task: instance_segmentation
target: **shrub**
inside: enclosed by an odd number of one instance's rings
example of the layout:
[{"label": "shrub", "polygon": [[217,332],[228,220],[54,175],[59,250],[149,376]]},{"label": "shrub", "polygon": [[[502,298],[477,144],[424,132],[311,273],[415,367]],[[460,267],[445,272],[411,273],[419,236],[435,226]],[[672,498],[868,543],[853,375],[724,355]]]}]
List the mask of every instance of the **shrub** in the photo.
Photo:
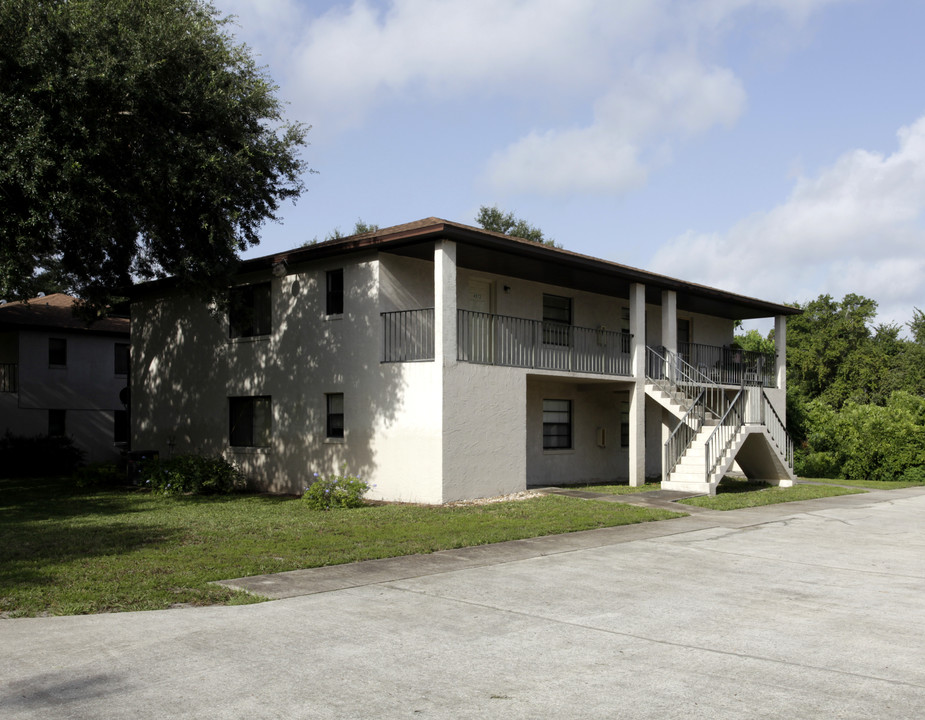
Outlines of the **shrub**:
[{"label": "shrub", "polygon": [[925,484],[925,465],[919,465],[921,466],[907,468],[899,479],[904,482]]},{"label": "shrub", "polygon": [[363,496],[371,487],[368,483],[353,475],[347,475],[345,464],[341,469],[341,475],[330,474],[327,478],[319,477],[318,472],[314,474],[314,480],[304,493],[302,499],[311,510],[329,510],[335,507],[352,508],[364,505]]},{"label": "shrub", "polygon": [[123,485],[127,484],[127,478],[124,470],[120,470],[115,463],[92,463],[84,467],[79,468],[74,476],[78,487],[110,487]]},{"label": "shrub", "polygon": [[14,436],[8,431],[0,440],[0,476],[9,477],[30,477],[71,475],[84,459],[84,452],[75,446],[71,438],[45,435],[30,436]]},{"label": "shrub", "polygon": [[141,484],[155,493],[171,495],[186,494],[226,494],[243,490],[246,484],[244,476],[236,466],[221,457],[206,457],[195,455],[181,455],[166,459],[152,459],[144,463],[141,468]]}]

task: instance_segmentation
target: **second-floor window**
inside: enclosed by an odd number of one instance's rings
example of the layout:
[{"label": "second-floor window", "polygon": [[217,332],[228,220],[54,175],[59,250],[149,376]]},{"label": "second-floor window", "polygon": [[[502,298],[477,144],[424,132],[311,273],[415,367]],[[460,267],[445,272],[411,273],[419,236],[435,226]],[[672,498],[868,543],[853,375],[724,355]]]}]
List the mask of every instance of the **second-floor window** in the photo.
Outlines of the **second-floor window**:
[{"label": "second-floor window", "polygon": [[326,272],[326,315],[338,315],[343,313],[344,305],[344,270],[342,268]]},{"label": "second-floor window", "polygon": [[66,367],[67,363],[67,340],[62,338],[49,338],[48,353],[48,361],[50,366]]},{"label": "second-floor window", "polygon": [[568,346],[570,342],[570,327],[572,320],[572,311],[571,298],[544,294],[543,299],[543,343],[549,345]]},{"label": "second-floor window", "polygon": [[229,337],[234,338],[267,335],[271,333],[271,282],[266,282],[240,286],[231,289],[229,296]]}]

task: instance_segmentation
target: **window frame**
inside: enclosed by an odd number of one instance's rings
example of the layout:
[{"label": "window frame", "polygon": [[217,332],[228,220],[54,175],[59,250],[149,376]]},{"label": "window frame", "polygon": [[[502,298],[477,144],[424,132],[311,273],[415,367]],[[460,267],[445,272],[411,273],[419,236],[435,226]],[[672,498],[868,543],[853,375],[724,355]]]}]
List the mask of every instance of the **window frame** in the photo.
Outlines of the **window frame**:
[{"label": "window frame", "polygon": [[630,433],[630,401],[620,401],[620,448],[628,448],[630,443],[629,441]]},{"label": "window frame", "polygon": [[[573,409],[573,403],[571,399],[557,398],[547,398],[542,400],[543,451],[551,451],[572,450],[574,446],[573,437],[574,420]],[[560,417],[553,419],[552,414],[560,415],[564,413],[566,417],[564,423]],[[564,438],[565,445],[561,440],[557,441],[552,440]],[[557,407],[553,406],[554,403],[561,404]],[[564,426],[565,433],[560,432]]]},{"label": "window frame", "polygon": [[326,291],[325,300],[325,314],[328,316],[338,316],[343,314],[344,310],[344,268],[337,268],[326,271],[325,280],[325,287]]},{"label": "window frame", "polygon": [[[48,363],[49,367],[60,368],[67,367],[67,338],[53,337],[48,337]],[[57,360],[61,360],[59,363]]]},{"label": "window frame", "polygon": [[548,345],[566,347],[571,346],[571,330],[573,315],[573,305],[571,297],[543,293],[542,298],[543,305],[542,310],[543,344]]},{"label": "window frame", "polygon": [[48,409],[48,437],[65,437],[67,434],[66,426],[67,422],[67,411],[64,409]]},{"label": "window frame", "polygon": [[265,448],[270,447],[272,435],[272,396],[266,395],[259,396],[228,396],[228,445],[232,448]]},{"label": "window frame", "polygon": [[345,439],[345,420],[344,404],[345,402],[344,393],[325,393],[325,436],[327,440],[341,441]]},{"label": "window frame", "polygon": [[261,282],[246,284],[233,287],[229,290],[228,311],[229,338],[233,339],[269,336],[272,332],[272,282],[268,280]]}]

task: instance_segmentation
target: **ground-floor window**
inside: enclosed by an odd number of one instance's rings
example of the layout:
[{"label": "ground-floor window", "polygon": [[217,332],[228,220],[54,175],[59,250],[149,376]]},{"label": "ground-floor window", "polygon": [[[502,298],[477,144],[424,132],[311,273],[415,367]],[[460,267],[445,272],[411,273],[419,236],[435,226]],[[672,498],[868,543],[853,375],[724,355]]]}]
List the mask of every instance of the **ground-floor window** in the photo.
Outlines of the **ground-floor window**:
[{"label": "ground-floor window", "polygon": [[543,399],[543,449],[570,449],[572,445],[572,409],[570,400]]},{"label": "ground-floor window", "polygon": [[340,439],[344,438],[344,395],[341,393],[331,393],[326,395],[326,437]]},{"label": "ground-floor window", "polygon": [[270,443],[271,421],[271,396],[254,396],[252,397],[229,397],[229,444],[233,447],[268,447]]},{"label": "ground-floor window", "polygon": [[630,428],[630,404],[627,400],[620,403],[620,443],[622,448],[626,448],[629,447]]},{"label": "ground-floor window", "polygon": [[127,443],[129,440],[129,418],[127,410],[114,410],[114,420],[113,443]]},{"label": "ground-floor window", "polygon": [[48,409],[48,435],[54,437],[64,436],[66,433],[66,411],[63,409]]}]

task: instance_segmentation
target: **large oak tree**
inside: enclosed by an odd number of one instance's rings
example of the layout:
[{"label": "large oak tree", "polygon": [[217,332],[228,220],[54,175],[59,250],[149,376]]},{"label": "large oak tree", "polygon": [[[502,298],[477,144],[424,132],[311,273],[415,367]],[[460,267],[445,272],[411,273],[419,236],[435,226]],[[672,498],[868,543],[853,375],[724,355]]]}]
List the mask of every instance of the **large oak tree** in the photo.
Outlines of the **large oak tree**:
[{"label": "large oak tree", "polygon": [[235,42],[228,29],[229,20],[201,0],[4,0],[0,5],[0,298],[29,297],[36,291],[36,276],[50,273],[59,283],[98,308],[134,280],[176,276],[180,285],[210,298],[220,295],[241,251],[259,242],[258,230],[266,220],[275,220],[280,203],[301,194],[306,166],[299,154],[308,128],[284,121],[275,86],[244,45]]}]

